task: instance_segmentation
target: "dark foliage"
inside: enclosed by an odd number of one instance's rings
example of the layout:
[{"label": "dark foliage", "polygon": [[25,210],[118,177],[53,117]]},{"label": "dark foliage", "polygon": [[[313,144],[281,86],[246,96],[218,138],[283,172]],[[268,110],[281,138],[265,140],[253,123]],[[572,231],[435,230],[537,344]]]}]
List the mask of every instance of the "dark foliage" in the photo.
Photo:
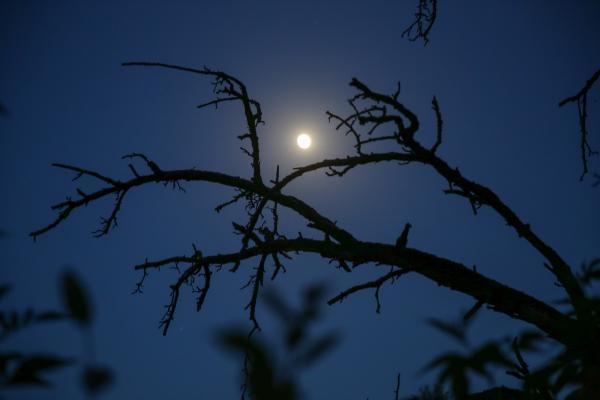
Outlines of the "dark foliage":
[{"label": "dark foliage", "polygon": [[[75,273],[70,270],[65,270],[60,284],[61,292],[66,311],[36,311],[30,308],[23,312],[16,310],[0,310],[0,342],[24,329],[47,322],[68,321],[75,322],[79,328],[87,328],[81,333],[87,337],[90,344],[91,305],[87,291]],[[4,350],[0,352],[0,391],[21,387],[29,387],[48,388],[52,387],[52,383],[44,377],[47,373],[77,364],[78,360],[63,357],[54,353],[40,354],[25,354],[19,351]],[[84,368],[81,381],[86,392],[91,395],[99,393],[112,384],[113,374],[110,368],[94,364],[91,354],[87,354],[87,364]],[[9,293],[10,289],[9,285],[0,285],[0,300]]]},{"label": "dark foliage", "polygon": [[61,290],[63,302],[69,316],[78,323],[84,326],[90,325],[92,316],[91,306],[87,297],[86,292],[81,283],[72,271],[65,271],[62,277],[61,284]]},{"label": "dark foliage", "polygon": [[258,400],[295,400],[301,398],[301,392],[298,381],[298,377],[304,369],[308,368],[335,346],[338,341],[338,334],[331,332],[314,338],[310,331],[312,326],[318,321],[320,314],[319,308],[322,304],[325,291],[324,285],[314,285],[305,290],[303,296],[303,304],[299,310],[295,310],[286,303],[284,298],[273,290],[267,291],[264,296],[266,304],[271,311],[279,320],[282,326],[281,342],[284,350],[284,358],[278,358],[273,346],[254,338],[243,328],[226,330],[219,334],[218,340],[227,349],[237,353],[244,358],[243,390],[242,398],[247,390],[250,398]]}]

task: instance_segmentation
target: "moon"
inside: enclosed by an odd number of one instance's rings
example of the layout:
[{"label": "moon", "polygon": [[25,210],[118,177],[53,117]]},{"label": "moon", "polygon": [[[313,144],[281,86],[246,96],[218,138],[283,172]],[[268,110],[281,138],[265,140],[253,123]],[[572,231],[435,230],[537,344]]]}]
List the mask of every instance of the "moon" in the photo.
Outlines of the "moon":
[{"label": "moon", "polygon": [[305,133],[301,133],[297,138],[297,144],[300,148],[304,150],[308,149],[311,145],[312,144],[312,140],[310,136],[309,135]]}]

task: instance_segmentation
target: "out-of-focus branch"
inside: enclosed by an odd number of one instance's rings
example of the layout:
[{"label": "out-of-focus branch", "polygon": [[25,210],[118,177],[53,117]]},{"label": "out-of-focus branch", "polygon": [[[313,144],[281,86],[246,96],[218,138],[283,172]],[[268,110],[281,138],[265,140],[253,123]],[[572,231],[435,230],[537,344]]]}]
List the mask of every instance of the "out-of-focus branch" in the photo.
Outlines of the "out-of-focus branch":
[{"label": "out-of-focus branch", "polygon": [[599,153],[591,148],[588,139],[589,133],[587,129],[587,97],[592,87],[600,77],[600,68],[590,78],[577,94],[566,98],[559,102],[559,108],[571,102],[576,103],[578,108],[578,114],[581,139],[580,140],[580,146],[583,169],[582,175],[580,176],[580,180],[583,180],[584,176],[588,173],[588,158]]}]

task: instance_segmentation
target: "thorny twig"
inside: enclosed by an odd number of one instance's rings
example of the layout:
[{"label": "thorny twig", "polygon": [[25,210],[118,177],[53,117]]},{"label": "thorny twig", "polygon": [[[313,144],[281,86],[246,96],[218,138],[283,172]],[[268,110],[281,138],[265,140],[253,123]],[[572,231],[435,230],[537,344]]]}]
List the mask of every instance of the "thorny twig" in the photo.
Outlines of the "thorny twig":
[{"label": "thorny twig", "polygon": [[393,270],[386,274],[375,280],[360,284],[354,286],[350,288],[343,291],[326,302],[330,305],[340,302],[350,295],[359,291],[367,289],[375,289],[376,309],[376,313],[380,313],[381,306],[380,301],[379,295],[379,291],[382,285],[389,280],[395,279],[411,271],[407,269],[402,269],[398,270]]}]

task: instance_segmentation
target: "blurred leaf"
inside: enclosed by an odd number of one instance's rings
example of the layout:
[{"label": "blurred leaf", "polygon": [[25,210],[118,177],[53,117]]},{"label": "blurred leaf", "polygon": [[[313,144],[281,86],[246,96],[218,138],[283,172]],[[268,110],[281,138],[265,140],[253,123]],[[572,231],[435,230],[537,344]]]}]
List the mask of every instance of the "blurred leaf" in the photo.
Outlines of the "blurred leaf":
[{"label": "blurred leaf", "polygon": [[561,390],[566,386],[570,384],[581,383],[581,372],[576,365],[571,364],[564,367],[559,373],[553,385],[553,389],[557,392]]},{"label": "blurred leaf", "polygon": [[112,371],[108,368],[100,366],[87,366],[84,370],[83,374],[82,379],[86,392],[90,394],[96,394],[104,390],[112,383],[113,379],[113,375]]},{"label": "blurred leaf", "polygon": [[319,303],[324,299],[327,289],[327,285],[324,283],[318,283],[311,285],[304,289],[303,294],[304,301],[305,307],[310,306],[312,307],[320,305]]},{"label": "blurred leaf", "polygon": [[491,372],[488,369],[489,366],[498,366],[511,367],[512,365],[511,361],[504,355],[500,347],[497,343],[487,343],[471,354],[467,359],[467,365],[469,369],[487,379],[491,382],[492,378]]},{"label": "blurred leaf", "polygon": [[8,329],[13,330],[17,329],[19,325],[19,315],[17,311],[12,311],[9,316],[7,321],[8,325]]},{"label": "blurred leaf", "polygon": [[600,280],[600,258],[596,258],[598,259],[594,259],[587,264],[582,264],[581,271],[578,277],[582,284],[587,285],[591,284],[594,280]]},{"label": "blurred leaf", "polygon": [[219,340],[223,345],[231,350],[234,350],[242,354],[247,354],[251,362],[251,367],[256,370],[258,370],[264,375],[268,375],[270,380],[274,374],[273,372],[272,363],[266,350],[258,343],[250,339],[247,334],[245,334],[241,331],[223,331],[218,337]]},{"label": "blurred leaf", "polygon": [[316,321],[320,316],[320,307],[327,291],[327,285],[324,283],[317,283],[306,288],[303,292],[303,306],[300,316],[302,323],[307,323]]},{"label": "blurred leaf", "polygon": [[565,397],[565,400],[588,400],[584,397],[583,390],[580,388],[574,390]]},{"label": "blurred leaf", "polygon": [[8,371],[8,364],[12,361],[18,360],[18,359],[22,358],[22,354],[15,352],[11,353],[0,353],[0,376],[5,377]]},{"label": "blurred leaf", "polygon": [[66,318],[67,316],[63,313],[51,311],[46,311],[48,312],[43,312],[36,315],[35,320],[40,322],[55,321],[61,320]]},{"label": "blurred leaf", "polygon": [[1,299],[10,292],[11,288],[11,286],[7,284],[4,284],[0,285],[0,299]]},{"label": "blurred leaf", "polygon": [[421,388],[418,395],[412,395],[405,400],[450,400],[451,398],[449,394],[444,389],[442,385],[436,384],[433,389],[428,386]]},{"label": "blurred leaf", "polygon": [[84,326],[90,324],[92,317],[92,313],[90,303],[87,296],[86,291],[74,272],[68,270],[63,273],[62,280],[62,296],[64,305],[71,317]]},{"label": "blurred leaf", "polygon": [[309,344],[306,349],[302,353],[296,360],[296,363],[301,365],[305,367],[310,365],[323,356],[327,352],[333,348],[339,341],[339,335],[331,333],[318,339]]},{"label": "blurred leaf", "polygon": [[466,335],[466,331],[467,325],[461,318],[461,321],[457,323],[448,322],[432,318],[427,320],[427,323],[442,332],[452,337],[462,344],[467,344]]},{"label": "blurred leaf", "polygon": [[289,349],[293,349],[301,343],[305,337],[305,331],[304,324],[297,323],[288,329],[286,336],[286,347]]},{"label": "blurred leaf", "polygon": [[217,334],[217,341],[222,345],[228,349],[236,351],[245,351],[254,349],[255,345],[248,337],[248,335],[244,333],[243,329],[238,329],[224,330]]},{"label": "blurred leaf", "polygon": [[494,342],[488,342],[477,348],[469,354],[464,355],[454,352],[444,353],[433,360],[422,369],[423,372],[433,369],[439,369],[437,383],[441,385],[448,381],[451,385],[453,394],[455,398],[460,399],[465,398],[469,392],[469,373],[474,373],[485,378],[490,382],[494,382],[490,367],[512,367],[512,363],[503,353],[500,343]]},{"label": "blurred leaf", "polygon": [[[236,351],[242,355],[246,355],[248,363],[247,365],[248,381],[249,388],[253,399],[260,400],[281,399],[292,399],[286,396],[276,379],[276,366],[265,349],[258,343],[250,338],[240,330],[238,331],[225,331],[218,335],[218,339],[226,348]],[[291,383],[287,382],[285,386],[289,386]]]},{"label": "blurred leaf", "polygon": [[7,382],[7,386],[18,385],[22,385],[43,386],[47,387],[51,385],[40,376],[43,373],[53,369],[62,368],[70,364],[71,360],[51,355],[46,356],[37,356],[26,358],[17,366],[15,371]]},{"label": "blurred leaf", "polygon": [[279,318],[281,322],[285,324],[290,323],[294,320],[295,316],[295,312],[290,308],[281,295],[274,288],[270,288],[261,296],[270,310]]},{"label": "blurred leaf", "polygon": [[451,384],[453,394],[458,399],[464,398],[468,392],[469,388],[469,382],[466,375],[467,371],[467,368],[464,357],[455,353],[445,353],[436,358],[422,369],[425,371],[440,367],[440,371],[437,380],[438,385],[442,386],[444,382],[449,381]]},{"label": "blurred leaf", "polygon": [[50,311],[38,313],[31,309],[27,309],[26,311],[20,314],[18,311],[0,312],[0,340],[4,339],[15,332],[37,323],[56,321],[65,318],[64,314]]},{"label": "blurred leaf", "polygon": [[548,338],[539,331],[530,330],[521,333],[518,337],[518,348],[523,351],[532,351],[534,352],[539,350],[539,344]]},{"label": "blurred leaf", "polygon": [[33,319],[34,317],[34,313],[33,309],[29,308],[22,314],[21,320],[21,324],[25,325],[30,323]]},{"label": "blurred leaf", "polygon": [[469,395],[468,399],[471,400],[542,400],[539,396],[531,396],[521,390],[516,389],[503,386],[500,386],[487,389],[483,391]]},{"label": "blurred leaf", "polygon": [[443,353],[428,363],[428,364],[421,368],[420,373],[423,373],[438,367],[443,367],[447,365],[456,365],[459,360],[463,358],[455,353]]}]

